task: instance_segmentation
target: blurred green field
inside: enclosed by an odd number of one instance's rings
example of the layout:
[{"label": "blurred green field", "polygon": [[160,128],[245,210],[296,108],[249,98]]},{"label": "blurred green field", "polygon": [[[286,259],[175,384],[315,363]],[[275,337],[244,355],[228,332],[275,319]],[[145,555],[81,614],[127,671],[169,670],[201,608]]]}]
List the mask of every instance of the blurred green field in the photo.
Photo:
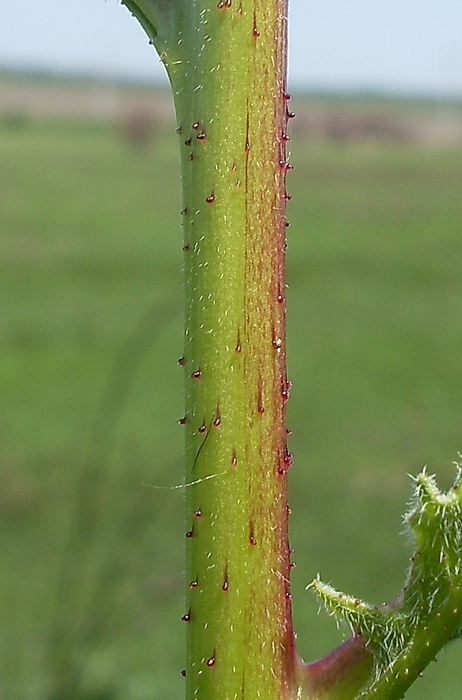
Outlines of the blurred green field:
[{"label": "blurred green field", "polygon": [[[183,635],[183,507],[181,490],[158,490],[149,486],[173,486],[182,482],[182,432],[176,421],[182,414],[182,375],[175,361],[182,353],[182,302],[179,175],[174,130],[160,131],[150,148],[133,149],[113,127],[33,122],[24,125],[0,124],[0,521],[0,609],[0,696],[1,700],[179,700],[182,696]],[[343,634],[326,615],[317,615],[317,604],[303,588],[318,572],[334,585],[377,603],[395,596],[401,585],[409,551],[400,520],[411,490],[409,476],[426,464],[448,487],[462,440],[462,152],[367,143],[309,146],[293,138],[288,264],[289,372],[294,385],[289,410],[295,466],[290,476],[291,538],[297,564],[292,578],[300,653],[308,660],[328,650]],[[458,641],[427,672],[408,698],[460,699],[462,646]]]}]

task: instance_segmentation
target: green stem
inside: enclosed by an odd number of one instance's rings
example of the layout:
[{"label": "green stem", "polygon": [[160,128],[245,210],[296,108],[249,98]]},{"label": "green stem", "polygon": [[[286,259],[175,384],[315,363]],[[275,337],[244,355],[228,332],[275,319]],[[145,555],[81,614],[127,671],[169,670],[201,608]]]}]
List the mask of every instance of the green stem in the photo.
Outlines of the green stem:
[{"label": "green stem", "polygon": [[128,4],[154,42],[166,66],[174,93],[182,165],[186,308],[184,366],[186,395],[184,424],[186,432],[186,479],[193,486],[187,489],[187,611],[184,618],[188,625],[187,698],[258,698],[278,699],[295,697],[295,659],[290,596],[290,551],[288,543],[286,477],[292,459],[287,448],[285,414],[289,393],[285,357],[285,233],[287,120],[286,63],[287,0],[178,0],[129,0]]},{"label": "green stem", "polygon": [[[286,370],[285,271],[286,225],[287,124],[290,117],[286,88],[287,0],[177,0],[129,0],[129,4],[150,36],[169,73],[175,99],[182,170],[186,314],[184,354],[180,361],[185,373],[185,416],[180,421],[186,429],[187,528],[186,610],[183,617],[188,629],[186,680],[186,700],[313,698],[319,687],[327,700],[338,677],[326,664],[305,669],[296,656],[291,611],[287,489],[287,475],[292,459],[287,447],[286,406],[290,391]],[[365,649],[342,655],[356,669]],[[357,685],[355,669],[353,680],[345,681],[350,698]]]},{"label": "green stem", "polygon": [[185,345],[182,363],[185,374],[186,477],[192,488],[187,488],[187,601],[184,619],[188,624],[187,698],[265,698],[269,700],[295,697],[295,660],[289,580],[290,568],[286,479],[291,460],[286,441],[286,406],[290,387],[286,377],[285,286],[285,234],[287,121],[286,66],[287,0],[226,0],[135,2],[128,3],[151,36],[168,70],[174,93],[182,165],[186,308]]},{"label": "green stem", "polygon": [[179,64],[172,76],[177,114],[183,176],[186,307],[184,365],[186,393],[185,413],[187,482],[203,481],[188,490],[187,589],[188,647],[187,660],[187,698],[285,698],[294,697],[294,655],[289,586],[290,556],[287,529],[286,473],[291,461],[286,446],[285,407],[289,392],[285,363],[285,290],[284,263],[285,241],[286,110],[284,62],[286,25],[284,0],[272,3],[250,0],[221,5],[215,1],[190,9],[181,33],[186,55],[197,57],[197,61]]}]

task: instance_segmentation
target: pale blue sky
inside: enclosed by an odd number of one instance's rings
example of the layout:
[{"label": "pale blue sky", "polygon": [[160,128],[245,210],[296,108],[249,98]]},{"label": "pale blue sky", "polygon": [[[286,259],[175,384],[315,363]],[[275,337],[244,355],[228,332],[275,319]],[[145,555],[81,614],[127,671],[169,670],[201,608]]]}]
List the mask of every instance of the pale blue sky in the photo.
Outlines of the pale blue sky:
[{"label": "pale blue sky", "polygon": [[[405,92],[462,95],[462,0],[302,0],[290,0],[290,80],[292,87],[352,90],[386,90]],[[164,79],[162,69],[152,48],[148,46],[145,36],[126,10],[113,0],[0,0],[0,65],[23,66],[131,77]]]}]

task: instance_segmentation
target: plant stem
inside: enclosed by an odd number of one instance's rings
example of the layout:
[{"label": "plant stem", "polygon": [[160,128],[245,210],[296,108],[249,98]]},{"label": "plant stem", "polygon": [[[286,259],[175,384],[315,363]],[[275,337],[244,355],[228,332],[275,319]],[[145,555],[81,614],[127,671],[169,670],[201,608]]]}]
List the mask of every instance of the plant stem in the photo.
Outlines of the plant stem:
[{"label": "plant stem", "polygon": [[[149,33],[170,75],[176,109],[182,171],[186,322],[184,354],[179,362],[185,371],[185,416],[179,421],[186,429],[187,534],[186,610],[183,617],[188,629],[186,680],[186,700],[235,700],[282,700],[318,696],[330,700],[341,696],[331,687],[336,677],[328,663],[307,670],[296,656],[292,623],[288,529],[287,474],[293,459],[287,448],[286,406],[290,391],[286,370],[285,270],[286,223],[287,125],[290,118],[286,88],[287,0],[178,0],[174,4],[159,0],[128,0],[128,5]],[[342,679],[346,660],[356,669],[359,654],[340,653]],[[341,681],[347,689],[345,700],[356,694],[357,672],[352,680]]]},{"label": "plant stem", "polygon": [[179,32],[186,54],[198,60],[179,64],[172,76],[178,123],[183,178],[186,311],[184,365],[186,396],[185,414],[187,482],[204,481],[188,489],[187,508],[187,698],[293,698],[294,656],[289,586],[290,554],[287,530],[286,474],[291,460],[286,444],[285,407],[289,393],[285,360],[285,178],[287,167],[285,152],[287,115],[285,90],[286,0],[219,3],[215,1],[191,7]]}]

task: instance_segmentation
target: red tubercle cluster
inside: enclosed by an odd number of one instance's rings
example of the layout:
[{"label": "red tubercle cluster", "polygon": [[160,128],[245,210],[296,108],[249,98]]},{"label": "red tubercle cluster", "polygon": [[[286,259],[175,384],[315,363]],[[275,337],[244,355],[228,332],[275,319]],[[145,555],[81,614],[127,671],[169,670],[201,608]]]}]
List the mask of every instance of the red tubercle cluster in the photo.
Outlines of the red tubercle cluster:
[{"label": "red tubercle cluster", "polygon": [[296,116],[294,112],[289,110],[288,103],[292,98],[292,95],[287,92],[284,89],[283,94],[283,101],[286,107],[286,120],[292,119]]},{"label": "red tubercle cluster", "polygon": [[278,337],[273,337],[272,344],[273,348],[278,351],[282,349],[283,343],[282,339]]},{"label": "red tubercle cluster", "polygon": [[283,91],[283,100],[285,107],[285,118],[286,126],[281,135],[282,142],[285,144],[290,141],[290,137],[287,132],[287,124],[289,120],[295,117],[295,112],[289,111],[288,107],[288,103],[291,98],[291,95],[285,91]]},{"label": "red tubercle cluster", "polygon": [[[280,476],[286,476],[289,470],[293,465],[294,456],[288,449],[287,444],[286,444],[281,456],[279,453],[278,462],[277,474]],[[286,428],[286,435],[290,435],[291,431]],[[287,513],[290,514],[291,512],[289,507],[287,507]]]},{"label": "red tubercle cluster", "polygon": [[[289,547],[288,552],[288,559],[289,575],[290,577],[290,572],[296,567],[296,563],[290,560],[295,550],[294,549]],[[290,586],[290,582],[289,580],[289,584]]]},{"label": "red tubercle cluster", "polygon": [[294,112],[290,110],[288,104],[291,99],[292,99],[292,95],[285,91],[284,89],[282,95],[283,102],[285,106],[285,114],[286,122],[296,116]]},{"label": "red tubercle cluster", "polygon": [[292,453],[288,452],[287,448],[285,448],[285,450],[283,460],[284,466],[287,470],[292,467],[293,463],[293,458],[294,458]]},{"label": "red tubercle cluster", "polygon": [[[184,145],[189,148],[193,148],[193,140],[194,134],[196,139],[200,142],[206,141],[206,133],[205,128],[201,126],[200,122],[196,120],[191,126],[192,131],[200,133],[194,133],[190,136],[184,141]],[[194,151],[192,149],[188,156],[189,160],[192,161],[195,159]],[[182,127],[180,127],[176,130],[178,134],[182,134]]]},{"label": "red tubercle cluster", "polygon": [[[285,124],[282,130],[279,151],[279,169],[283,176],[283,186],[284,188],[282,196],[284,202],[288,203],[293,197],[287,193],[285,186],[285,177],[288,172],[292,170],[294,166],[289,162],[286,153],[286,144],[290,141],[290,137],[287,132],[287,124],[289,119],[295,115],[288,110],[288,103],[292,96],[284,89],[282,92],[282,99],[285,111]],[[286,228],[288,228],[290,224],[283,215],[281,223]],[[285,240],[283,251],[287,250],[287,243]]]}]

